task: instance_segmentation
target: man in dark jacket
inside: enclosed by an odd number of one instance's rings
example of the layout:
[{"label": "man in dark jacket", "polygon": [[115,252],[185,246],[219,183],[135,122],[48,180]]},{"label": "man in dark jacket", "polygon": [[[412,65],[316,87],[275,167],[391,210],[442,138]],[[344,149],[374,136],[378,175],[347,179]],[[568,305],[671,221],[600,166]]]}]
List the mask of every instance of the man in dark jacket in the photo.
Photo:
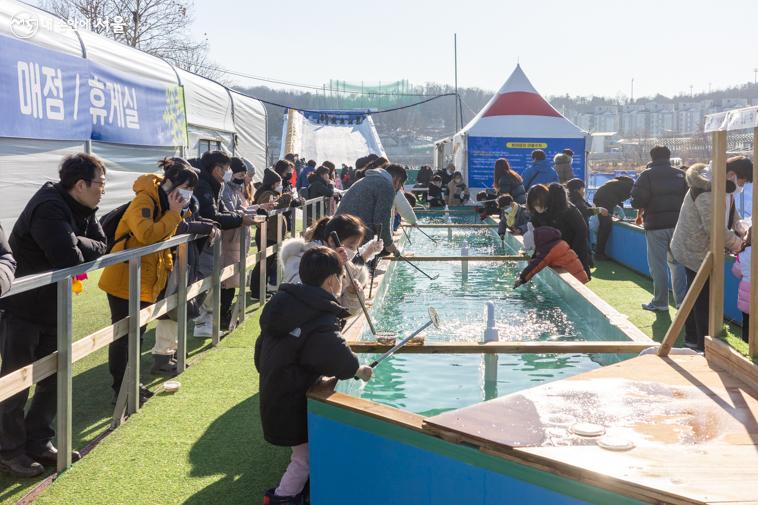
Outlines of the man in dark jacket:
[{"label": "man in dark jacket", "polygon": [[[200,159],[200,173],[197,185],[194,190],[194,194],[198,202],[198,212],[201,218],[215,222],[221,230],[227,230],[254,224],[254,216],[228,208],[221,197],[224,183],[229,184],[232,177],[231,158],[221,151],[210,151],[204,153]],[[211,297],[206,297],[199,315],[195,320],[194,337],[203,338],[210,336],[212,332],[213,315],[211,311]],[[210,256],[209,248],[205,248],[201,253],[200,264],[205,265],[209,264]]]},{"label": "man in dark jacket", "polygon": [[684,172],[670,165],[670,149],[665,146],[655,146],[650,150],[651,161],[647,169],[642,172],[633,187],[631,194],[631,205],[642,213],[647,246],[647,259],[653,282],[654,292],[652,301],[642,305],[643,310],[668,312],[668,277],[667,266],[670,273],[676,305],[680,305],[687,291],[686,273],[683,266],[678,264],[673,258],[670,251],[670,243],[677,223],[682,202],[688,189]]},{"label": "man in dark jacket", "polygon": [[607,259],[605,253],[605,249],[612,227],[612,217],[614,208],[622,205],[629,198],[634,182],[633,178],[626,176],[617,176],[600,186],[595,193],[593,200],[593,204],[597,207],[601,207],[607,209],[608,215],[598,214],[599,225],[596,249],[596,259]]},{"label": "man in dark jacket", "polygon": [[293,454],[291,462],[277,488],[267,491],[268,503],[300,503],[299,496],[308,478],[307,390],[323,375],[343,380],[352,379],[355,375],[367,381],[371,376],[371,367],[360,365],[357,357],[350,349],[340,334],[341,320],[349,315],[348,311],[338,304],[335,294],[341,294],[342,261],[337,253],[326,247],[316,247],[305,252],[300,263],[299,273],[302,284],[282,284],[279,290],[265,306],[260,318],[261,334],[256,343],[254,359],[256,368],[260,374],[260,413],[264,438],[271,444],[292,448]]},{"label": "man in dark jacket", "polygon": [[231,181],[232,171],[230,167],[231,158],[220,151],[205,152],[201,158],[201,171],[198,183],[193,193],[197,198],[199,206],[199,214],[204,218],[217,222],[220,229],[224,230],[236,228],[242,225],[251,226],[254,222],[254,218],[243,213],[239,213],[231,209],[227,209],[220,197],[223,182]]},{"label": "man in dark jacket", "polygon": [[[94,156],[82,153],[66,157],[61,164],[58,183],[46,182],[29,201],[14,226],[9,242],[18,263],[16,273],[19,277],[51,270],[70,267],[96,259],[106,252],[106,238],[94,214],[104,192],[106,169],[102,162]],[[33,477],[43,472],[42,465],[55,466],[58,452],[52,443],[55,434],[53,422],[56,414],[56,378],[54,374],[38,383],[28,413],[24,416],[24,407],[29,395],[28,389],[0,403],[0,470],[19,477]],[[0,309],[5,309],[0,324],[0,353],[2,364],[0,375],[4,376],[57,350],[57,286],[52,284],[0,300]],[[80,454],[74,453],[71,459],[78,460]]]},{"label": "man in dark jacket", "polygon": [[15,275],[16,263],[2,227],[0,227],[0,296],[6,293],[10,290]]},{"label": "man in dark jacket", "polygon": [[406,172],[401,165],[392,164],[384,168],[370,169],[366,171],[366,176],[355,183],[343,196],[335,214],[350,214],[362,219],[371,232],[366,234],[366,241],[370,240],[377,233],[384,242],[386,250],[397,255],[399,252],[393,242],[390,218],[396,192],[402,188],[407,176]]}]

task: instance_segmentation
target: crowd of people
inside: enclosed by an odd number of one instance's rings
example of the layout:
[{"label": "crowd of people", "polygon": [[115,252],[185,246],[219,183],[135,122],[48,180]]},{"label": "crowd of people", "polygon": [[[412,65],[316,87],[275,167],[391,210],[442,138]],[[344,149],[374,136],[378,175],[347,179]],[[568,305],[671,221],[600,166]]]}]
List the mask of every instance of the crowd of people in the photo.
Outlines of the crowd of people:
[{"label": "crowd of people", "polygon": [[[265,237],[257,226],[254,241],[259,249],[277,243],[294,225],[294,210],[308,199],[326,197],[334,206],[319,219],[310,208],[304,209],[307,227],[301,237],[286,239],[276,254],[267,258],[265,291],[260,284],[260,264],[256,264],[246,287],[234,276],[222,282],[220,294],[221,330],[235,327],[234,296],[249,287],[252,298],[271,297],[260,315],[261,333],[255,348],[255,365],[260,373],[260,406],[264,437],[271,443],[292,448],[292,459],[278,486],[266,492],[268,504],[298,503],[308,492],[308,448],[306,421],[306,391],[320,375],[370,380],[373,369],[361,365],[340,334],[345,319],[359,312],[365,287],[380,255],[400,254],[392,236],[401,220],[415,226],[416,195],[425,195],[430,207],[467,204],[471,197],[462,175],[452,163],[435,173],[429,166],[420,167],[414,193],[405,191],[407,169],[375,154],[356,159],[354,169],[344,163],[339,175],[333,162],[306,160],[292,153],[263,171],[260,183],[253,183],[254,165],[216,150],[193,159],[168,158],[159,161],[156,173],[140,175],[133,183],[134,198],[109,212],[97,217],[98,206],[106,188],[107,172],[104,162],[92,154],[69,155],[61,162],[58,182],[46,182],[28,202],[7,238],[0,227],[0,293],[6,293],[15,277],[79,265],[104,255],[151,245],[185,232],[201,236],[187,245],[189,282],[208,277],[214,265],[213,244],[221,240],[224,266],[236,264],[252,240],[243,230],[264,219],[266,223]],[[495,161],[492,188],[477,193],[475,203],[482,214],[500,214],[498,234],[522,235],[525,247],[534,251],[531,261],[515,280],[516,289],[546,266],[562,267],[583,283],[590,281],[595,260],[604,260],[615,209],[629,199],[645,231],[649,266],[654,282],[653,299],[642,308],[652,311],[668,310],[669,276],[678,307],[710,247],[712,167],[700,163],[681,169],[671,166],[669,148],[658,145],[651,150],[651,161],[637,179],[616,176],[598,188],[589,204],[584,182],[572,173],[573,153],[567,149],[555,155],[551,166],[544,151],[534,150],[531,165],[520,175],[504,157]],[[56,377],[40,381],[27,411],[28,389],[0,403],[0,470],[21,477],[34,477],[56,462],[54,420],[56,413]],[[0,299],[0,375],[4,376],[57,350],[57,286],[49,285]],[[743,156],[727,160],[726,249],[739,254],[733,272],[740,277],[739,306],[747,323],[749,316],[750,242],[749,227],[736,210],[733,195],[752,179],[752,162]],[[176,250],[169,248],[141,256],[140,303],[143,308],[177,291]],[[104,268],[97,286],[106,294],[113,324],[129,316],[129,264],[119,263]],[[177,314],[174,310],[157,320],[152,373],[174,375],[177,371]],[[686,325],[686,344],[702,350],[708,328],[708,288],[704,288]],[[114,404],[121,388],[128,362],[127,339],[119,338],[109,346],[108,360]],[[210,337],[214,313],[210,298],[201,295],[188,302],[187,312],[194,320],[194,336]],[[148,401],[153,393],[140,384],[140,402]],[[593,251],[590,229],[596,219],[598,231]],[[284,278],[277,276],[279,261]]]},{"label": "crowd of people", "polygon": [[[568,149],[556,155],[551,167],[541,149],[532,153],[533,164],[521,175],[512,170],[507,159],[502,158],[495,161],[492,190],[478,193],[477,200],[483,214],[500,214],[499,235],[503,236],[508,231],[516,235],[523,235],[526,247],[535,251],[532,261],[515,282],[517,287],[526,282],[538,271],[546,266],[564,267],[583,283],[589,281],[595,260],[607,260],[606,249],[611,232],[614,212],[622,212],[626,201],[637,211],[637,221],[645,230],[648,264],[654,287],[652,300],[641,307],[649,312],[669,311],[669,285],[673,292],[676,308],[680,306],[701,264],[710,248],[710,227],[712,212],[711,187],[712,169],[710,164],[699,163],[679,168],[672,166],[670,149],[665,146],[655,146],[650,153],[651,160],[636,179],[622,175],[614,177],[597,188],[590,203],[586,200],[585,183],[571,172],[572,154]],[[744,156],[728,158],[726,165],[727,191],[724,248],[737,255],[733,272],[740,280],[738,306],[743,313],[743,339],[746,339],[749,318],[750,240],[750,221],[742,219],[736,208],[734,194],[742,191],[746,182],[752,182],[752,161]],[[702,351],[708,328],[708,290],[706,284],[685,324],[685,345]],[[596,240],[591,240],[592,220],[597,227]]]}]

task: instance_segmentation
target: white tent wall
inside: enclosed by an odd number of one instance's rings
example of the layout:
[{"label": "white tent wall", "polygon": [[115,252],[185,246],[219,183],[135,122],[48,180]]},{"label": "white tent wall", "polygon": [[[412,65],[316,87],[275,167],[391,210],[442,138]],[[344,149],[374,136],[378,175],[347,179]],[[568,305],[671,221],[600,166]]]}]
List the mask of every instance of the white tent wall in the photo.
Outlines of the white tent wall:
[{"label": "white tent wall", "polygon": [[255,165],[257,171],[253,179],[257,182],[262,181],[262,176],[267,164],[267,114],[264,105],[255,99],[231,90],[231,95],[234,108],[234,122],[237,138],[235,154],[245,158]]},{"label": "white tent wall", "polygon": [[[231,91],[218,83],[173,67],[165,61],[133,48],[84,30],[76,31],[67,28],[64,21],[44,11],[13,0],[0,0],[0,35],[15,37],[10,22],[16,14],[30,15],[40,21],[37,33],[26,42],[74,56],[82,57],[129,76],[170,84],[183,84],[189,137],[187,146],[142,146],[98,142],[70,141],[57,141],[0,137],[0,198],[4,202],[0,209],[0,221],[5,229],[9,229],[29,198],[44,181],[57,179],[57,170],[62,157],[68,154],[87,150],[90,146],[93,153],[103,158],[109,171],[107,190],[100,209],[106,210],[122,203],[133,196],[131,186],[137,175],[157,171],[157,161],[165,156],[178,155],[184,147],[185,157],[198,156],[198,140],[218,140],[229,154],[238,152],[253,162],[261,172],[266,163],[266,115],[264,106],[256,99],[235,93],[239,98],[232,104]],[[234,118],[234,106],[240,109],[240,117]],[[239,144],[235,147],[235,133]]]},{"label": "white tent wall", "polygon": [[192,125],[199,126],[222,132],[234,132],[235,126],[233,120],[233,106],[231,98],[225,87],[213,81],[180,69],[175,69],[184,88],[185,101],[187,112],[187,122]]},{"label": "white tent wall", "polygon": [[130,200],[135,196],[132,187],[136,178],[146,173],[159,172],[158,161],[166,157],[179,155],[179,148],[173,147],[147,146],[138,146],[97,142],[92,142],[92,153],[104,160],[107,171],[107,183],[106,192],[100,204],[100,215]]},{"label": "white tent wall", "polygon": [[0,138],[0,198],[3,202],[0,206],[0,225],[9,233],[17,216],[30,198],[45,181],[54,181],[58,179],[58,170],[61,158],[67,155],[82,151],[84,145],[80,142],[7,138]]},{"label": "white tent wall", "polygon": [[59,18],[37,8],[18,2],[7,0],[0,0],[0,34],[8,36],[14,36],[11,26],[11,20],[16,16],[32,15],[38,20],[39,28],[34,38],[34,43],[39,46],[76,56],[81,56],[82,51],[81,44],[77,35],[73,30],[51,30],[47,27],[53,27],[62,22]]},{"label": "white tent wall", "polygon": [[205,151],[200,149],[200,141],[206,141],[219,142],[221,145],[221,150],[227,154],[232,155],[234,147],[234,134],[231,132],[220,131],[195,125],[189,124],[188,129],[189,144],[184,155],[188,158],[198,157]]},{"label": "white tent wall", "polygon": [[87,59],[128,75],[143,79],[148,79],[166,84],[178,84],[176,74],[172,66],[163,60],[126,45],[85,30],[76,31],[82,39],[86,52]]}]

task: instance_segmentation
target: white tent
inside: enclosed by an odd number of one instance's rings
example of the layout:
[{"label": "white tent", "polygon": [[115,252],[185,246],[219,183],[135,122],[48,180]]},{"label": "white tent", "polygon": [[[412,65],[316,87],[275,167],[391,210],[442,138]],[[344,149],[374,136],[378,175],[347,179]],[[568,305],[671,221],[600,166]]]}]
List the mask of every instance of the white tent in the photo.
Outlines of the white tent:
[{"label": "white tent", "polygon": [[371,116],[365,111],[356,112],[340,111],[298,111],[290,108],[285,115],[282,132],[282,140],[280,158],[289,153],[297,154],[306,159],[312,159],[318,162],[330,161],[338,167],[342,164],[354,165],[356,159],[371,154],[386,157],[385,151],[380,140]]},{"label": "white tent", "polygon": [[506,157],[514,169],[521,173],[527,168],[533,149],[544,149],[549,157],[567,147],[574,151],[574,169],[577,176],[584,178],[585,145],[587,133],[568,120],[542,97],[533,86],[518,64],[513,72],[500,89],[469,123],[453,136],[437,142],[434,162],[439,169],[446,158],[451,159],[473,188],[491,187],[495,159]]},{"label": "white tent", "polygon": [[[0,224],[8,231],[30,197],[45,180],[56,180],[59,161],[67,154],[88,150],[104,159],[109,170],[106,194],[101,204],[101,213],[130,199],[133,195],[132,182],[140,174],[157,170],[157,161],[165,156],[182,155],[188,158],[196,157],[208,150],[217,149],[248,159],[256,166],[258,180],[266,164],[266,111],[262,103],[208,79],[179,69],[156,57],[85,30],[74,30],[62,20],[44,11],[14,0],[1,0],[0,5],[0,115],[4,118],[0,133]],[[126,92],[120,101],[121,107],[115,107],[112,93],[108,122],[128,124],[129,115],[124,116],[124,102],[128,103],[130,84],[133,94],[142,84],[165,103],[166,111],[177,111],[177,117],[164,118],[173,129],[163,128],[159,110],[152,136],[141,135],[145,142],[132,142],[129,136],[82,136],[66,130],[54,131],[50,127],[51,98],[59,91],[62,124],[69,124],[79,114],[78,127],[88,125],[81,122],[83,116],[90,119],[94,88],[86,79],[97,79],[100,74],[123,80]],[[135,104],[134,122],[142,128],[156,116],[154,103]],[[39,108],[24,116],[22,68],[30,74],[28,95],[39,99]],[[27,121],[26,130],[13,127],[16,119]],[[166,105],[172,99],[174,108]],[[55,71],[61,71],[56,81]]]}]

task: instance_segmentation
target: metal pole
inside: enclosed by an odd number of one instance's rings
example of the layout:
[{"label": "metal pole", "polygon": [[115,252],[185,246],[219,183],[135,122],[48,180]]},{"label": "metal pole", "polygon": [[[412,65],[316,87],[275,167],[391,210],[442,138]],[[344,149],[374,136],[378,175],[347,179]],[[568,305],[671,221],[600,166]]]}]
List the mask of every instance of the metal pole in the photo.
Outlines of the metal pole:
[{"label": "metal pole", "polygon": [[456,133],[459,129],[458,92],[458,80],[457,57],[457,33],[454,33],[454,64],[455,86],[455,94],[456,98],[455,105],[455,117]]},{"label": "metal pole", "polygon": [[307,219],[308,209],[312,207],[312,203],[306,203],[303,208],[302,217],[302,226],[301,235],[303,235],[308,225]]},{"label": "metal pole", "polygon": [[57,282],[57,418],[56,427],[58,452],[57,459],[57,469],[59,473],[71,467],[72,437],[72,342],[73,338],[72,325],[72,278],[68,277]]},{"label": "metal pole", "polygon": [[263,221],[260,226],[259,231],[260,243],[261,245],[259,249],[260,264],[259,293],[259,307],[262,308],[266,301],[267,267],[266,261],[267,259],[267,221]]},{"label": "metal pole", "polygon": [[187,243],[181,243],[177,249],[177,351],[177,370],[179,374],[186,369],[187,345],[187,294],[188,272],[187,266],[188,258],[188,247]]},{"label": "metal pole", "polygon": [[239,284],[237,304],[238,308],[238,319],[241,324],[245,320],[246,303],[247,265],[247,255],[249,251],[248,244],[248,238],[250,234],[250,228],[246,226],[242,226],[240,229],[241,234],[240,239],[240,256],[238,265],[239,275]]},{"label": "metal pole", "polygon": [[[465,283],[468,279],[468,260],[462,260],[462,281]],[[461,256],[466,257],[469,255],[469,246],[468,242],[464,240],[462,246],[461,252]]]},{"label": "metal pole", "polygon": [[222,255],[222,241],[220,237],[213,243],[213,259],[212,282],[212,330],[211,337],[213,346],[217,346],[220,340],[221,283]]},{"label": "metal pole", "polygon": [[140,407],[139,401],[140,355],[140,302],[141,280],[141,257],[134,257],[129,259],[129,293],[128,306],[129,310],[128,331],[128,357],[126,378],[127,382],[127,414],[130,415],[137,412]]},{"label": "metal pole", "polygon": [[[277,214],[277,220],[276,227],[277,225],[276,236],[276,249],[275,253],[278,254],[283,240],[282,226],[282,222],[284,219],[286,224],[285,217],[281,214]],[[277,278],[276,285],[279,285],[283,276],[283,267],[281,262],[277,261],[276,264],[276,268]]]}]

